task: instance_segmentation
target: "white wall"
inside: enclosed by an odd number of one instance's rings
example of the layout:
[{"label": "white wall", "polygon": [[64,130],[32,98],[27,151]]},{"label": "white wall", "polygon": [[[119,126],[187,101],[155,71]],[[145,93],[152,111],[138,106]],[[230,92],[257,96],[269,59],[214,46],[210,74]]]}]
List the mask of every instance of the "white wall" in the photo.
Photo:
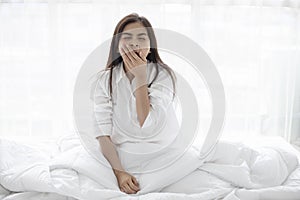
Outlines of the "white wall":
[{"label": "white wall", "polygon": [[[28,137],[57,137],[73,129],[72,116],[72,93],[75,80],[82,63],[92,50],[104,41],[112,36],[113,30],[118,20],[130,13],[136,12],[148,18],[154,27],[170,29],[185,34],[201,45],[214,61],[224,82],[227,100],[227,119],[223,134],[228,136],[269,135],[276,135],[295,140],[300,135],[299,128],[300,111],[299,78],[300,59],[299,42],[300,28],[299,1],[170,1],[149,1],[136,3],[129,1],[48,1],[11,1],[20,3],[3,3],[8,1],[1,1],[0,6],[0,136],[5,137],[23,136]],[[204,123],[202,129],[206,130],[208,123]],[[166,64],[168,56],[164,56]]]}]

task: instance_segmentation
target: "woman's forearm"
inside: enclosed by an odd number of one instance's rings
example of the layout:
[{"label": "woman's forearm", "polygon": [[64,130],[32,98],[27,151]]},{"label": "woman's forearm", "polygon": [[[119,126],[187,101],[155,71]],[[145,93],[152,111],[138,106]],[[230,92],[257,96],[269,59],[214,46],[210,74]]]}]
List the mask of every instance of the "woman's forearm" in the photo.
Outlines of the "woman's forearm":
[{"label": "woman's forearm", "polygon": [[150,102],[148,94],[148,89],[147,85],[145,80],[146,80],[145,77],[136,77],[136,85],[138,86],[134,93],[136,98],[136,109],[139,122],[141,127],[142,127],[145,120],[149,113],[150,109]]},{"label": "woman's forearm", "polygon": [[109,162],[110,163],[113,170],[116,176],[120,171],[124,171],[124,170],[121,164],[118,154],[114,145],[110,138],[110,136],[99,136],[101,137],[97,137],[97,141],[98,140],[101,147],[101,150],[104,156]]}]

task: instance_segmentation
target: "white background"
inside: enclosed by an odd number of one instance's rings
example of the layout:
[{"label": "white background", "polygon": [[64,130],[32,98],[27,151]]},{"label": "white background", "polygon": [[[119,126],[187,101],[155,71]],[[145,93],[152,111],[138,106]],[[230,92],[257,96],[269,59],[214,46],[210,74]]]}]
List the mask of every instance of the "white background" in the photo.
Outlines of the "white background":
[{"label": "white background", "polygon": [[[0,136],[10,138],[22,137],[27,138],[56,138],[68,132],[73,130],[72,101],[73,89],[77,74],[84,61],[91,52],[104,41],[110,38],[118,21],[126,15],[135,12],[149,19],[153,27],[169,29],[185,34],[204,48],[215,64],[224,83],[227,101],[227,116],[223,136],[239,137],[261,135],[268,136],[280,136],[291,142],[296,142],[300,135],[300,13],[300,1],[294,0],[285,1],[281,0],[205,1],[180,0],[112,1],[46,1],[42,0],[32,1],[2,1],[0,5]],[[163,60],[168,64],[168,56],[162,53]],[[205,97],[202,103],[208,103]],[[183,64],[181,70],[186,71]],[[203,110],[204,114],[209,111]]]}]

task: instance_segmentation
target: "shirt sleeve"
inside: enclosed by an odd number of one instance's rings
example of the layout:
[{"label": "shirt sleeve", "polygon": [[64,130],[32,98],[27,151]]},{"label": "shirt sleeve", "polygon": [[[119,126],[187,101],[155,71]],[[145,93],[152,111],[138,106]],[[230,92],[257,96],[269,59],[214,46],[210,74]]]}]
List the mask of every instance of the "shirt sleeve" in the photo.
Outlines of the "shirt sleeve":
[{"label": "shirt sleeve", "polygon": [[94,114],[96,126],[95,134],[95,138],[99,136],[106,136],[104,135],[110,136],[112,132],[112,100],[108,91],[109,91],[108,82],[108,77],[109,73],[108,71],[104,71],[99,77],[97,81],[94,93]]},{"label": "shirt sleeve", "polygon": [[135,125],[141,128],[142,131],[143,132],[147,132],[151,133],[154,129],[158,129],[163,125],[167,118],[167,110],[169,106],[172,106],[173,98],[173,84],[171,76],[165,70],[161,70],[157,78],[148,89],[148,93],[150,102],[150,109],[148,114],[142,126],[141,127],[137,116],[136,107],[136,101],[135,97],[134,92],[139,87],[134,78],[131,83],[132,97],[133,101],[131,106],[132,108],[132,120]]}]

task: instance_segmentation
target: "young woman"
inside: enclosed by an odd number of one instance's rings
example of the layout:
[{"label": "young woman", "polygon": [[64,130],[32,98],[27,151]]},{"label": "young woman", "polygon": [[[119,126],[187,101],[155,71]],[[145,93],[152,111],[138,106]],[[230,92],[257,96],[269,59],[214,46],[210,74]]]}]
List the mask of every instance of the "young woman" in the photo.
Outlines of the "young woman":
[{"label": "young woman", "polygon": [[[123,152],[130,151],[140,153],[146,153],[152,150],[157,150],[171,143],[176,136],[178,131],[178,122],[172,105],[175,94],[175,86],[176,78],[173,70],[162,61],[157,50],[156,38],[152,26],[146,18],[133,13],[123,18],[116,26],[110,48],[109,56],[106,69],[100,72],[100,77],[96,85],[94,111],[98,129],[95,137],[99,141],[102,153],[111,165],[118,181],[120,190],[129,194],[133,194],[140,190],[139,184],[136,177],[129,173],[138,170],[142,170],[145,165],[150,163],[151,159],[146,156],[137,156]],[[125,151],[120,151],[120,149],[125,149]]]}]

